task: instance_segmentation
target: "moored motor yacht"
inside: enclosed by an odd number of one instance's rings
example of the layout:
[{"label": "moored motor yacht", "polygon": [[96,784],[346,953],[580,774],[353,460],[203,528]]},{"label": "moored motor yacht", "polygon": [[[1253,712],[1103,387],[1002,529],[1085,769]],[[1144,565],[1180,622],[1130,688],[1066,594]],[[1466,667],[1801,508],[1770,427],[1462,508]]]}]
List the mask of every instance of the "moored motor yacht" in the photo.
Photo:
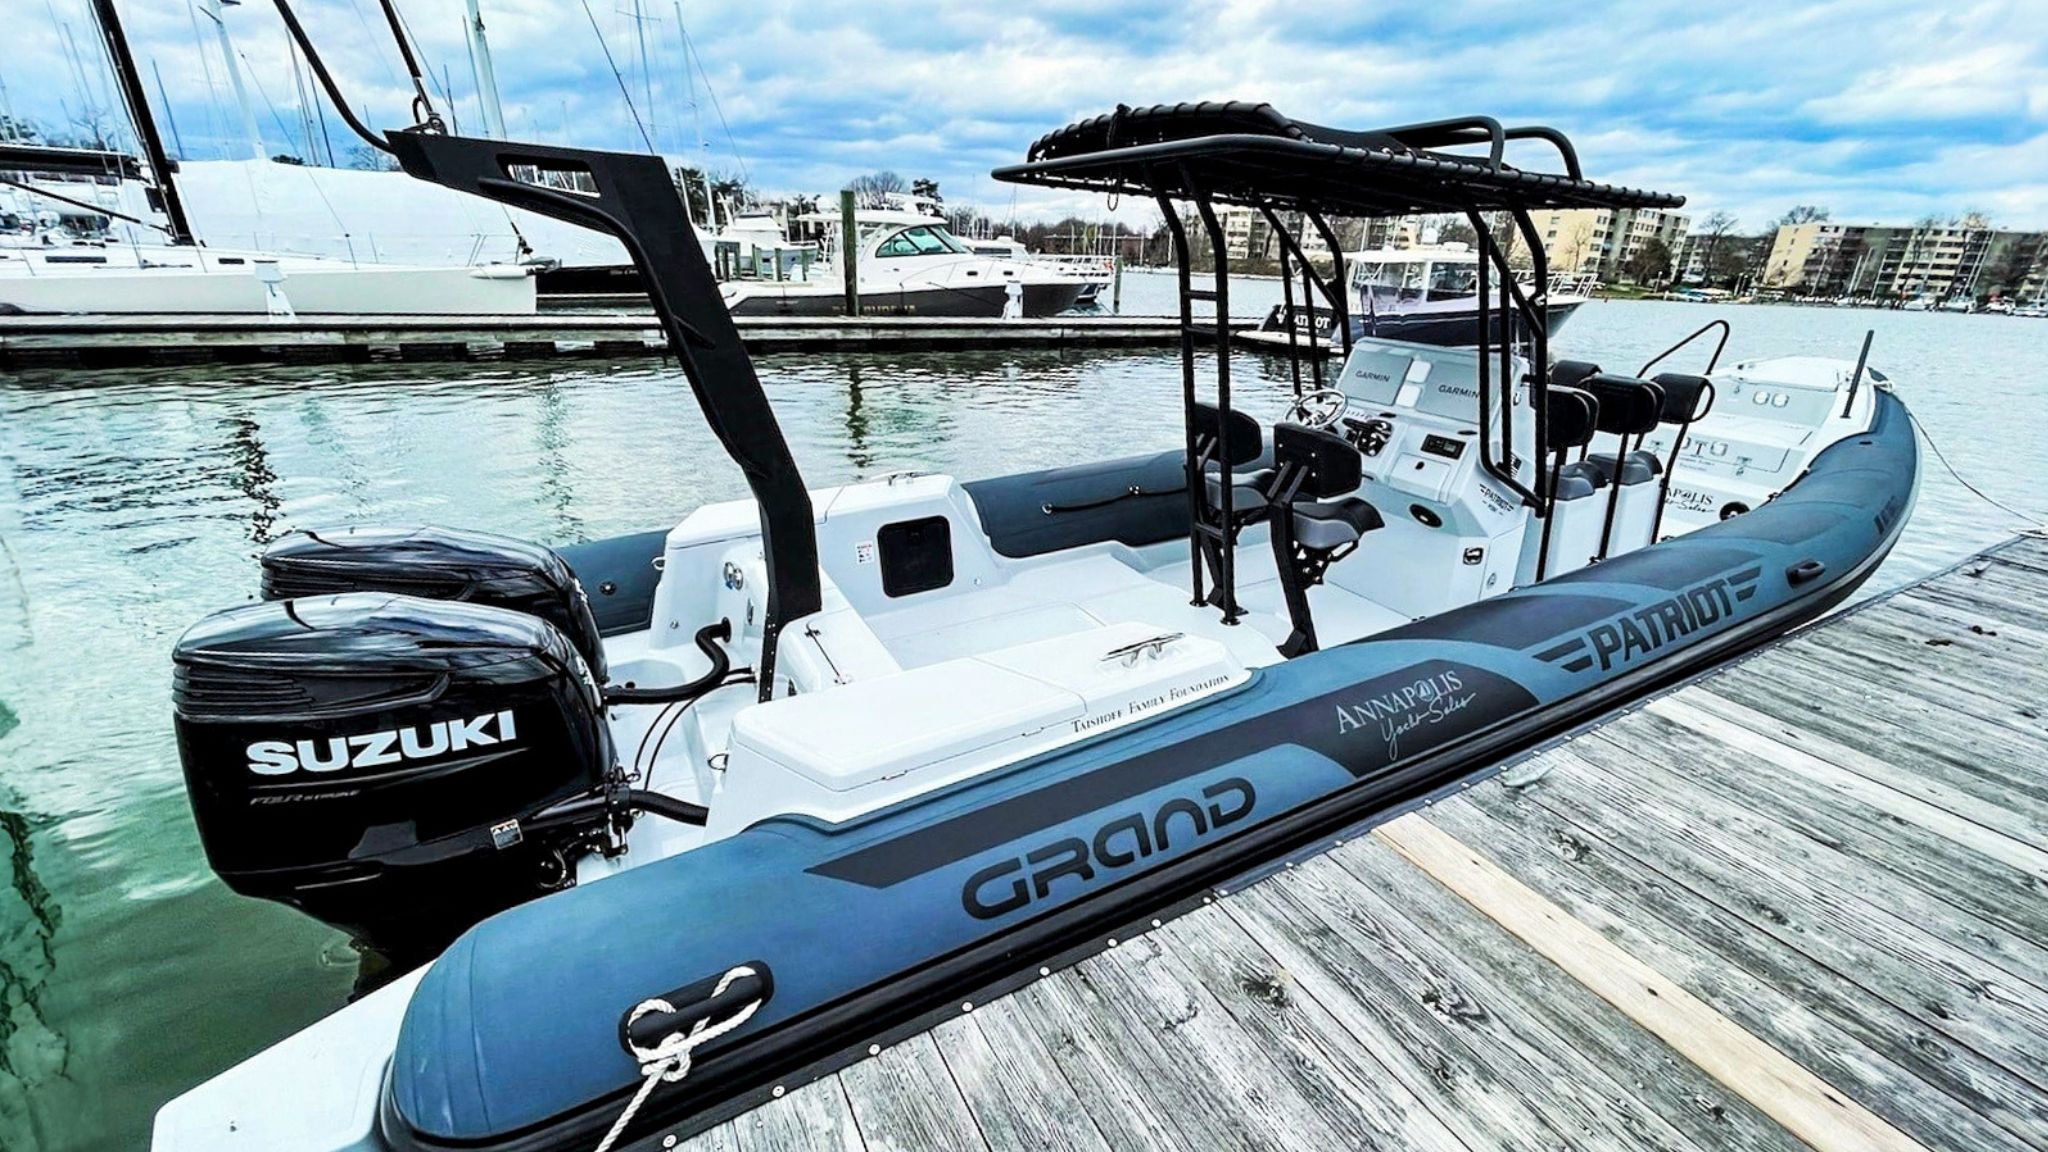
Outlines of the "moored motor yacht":
[{"label": "moored motor yacht", "polygon": [[1037,264],[1041,267],[1075,276],[1085,281],[1077,303],[1090,305],[1096,301],[1102,291],[1114,282],[1117,271],[1116,257],[1105,255],[1053,254],[1033,253],[1021,242],[1008,235],[985,239],[962,240],[975,254],[998,259]]},{"label": "moored motor yacht", "polygon": [[[951,233],[944,219],[917,211],[870,209],[856,211],[856,275],[862,313],[948,317],[1052,316],[1073,307],[1093,282],[1069,271],[979,254]],[[844,315],[845,301],[840,245],[841,216],[835,211],[808,214],[803,221],[826,226],[828,249],[824,262],[812,268],[806,278],[732,281],[723,286],[724,299],[735,316],[781,315],[796,316]]]},{"label": "moored motor yacht", "polygon": [[[1505,757],[1777,636],[1841,602],[1887,555],[1912,506],[1920,463],[1905,408],[1868,366],[1753,361],[1731,372],[1631,374],[1549,357],[1547,317],[1510,269],[1480,214],[1504,212],[1527,241],[1535,208],[1676,206],[1678,197],[1589,181],[1561,133],[1476,118],[1356,132],[1296,122],[1261,104],[1124,108],[1048,134],[998,180],[1192,203],[1220,253],[1216,203],[1354,217],[1456,206],[1480,228],[1479,308],[1469,349],[1337,332],[1338,357],[1297,356],[1285,409],[1254,414],[1232,406],[1227,259],[1209,289],[1192,286],[1192,240],[1169,210],[1182,293],[1180,449],[980,480],[913,474],[808,490],[658,159],[399,130],[383,141],[415,177],[614,232],[634,254],[694,396],[753,492],[649,533],[561,549],[420,526],[295,532],[263,557],[262,601],[210,616],[178,643],[173,684],[179,747],[208,860],[237,891],[288,903],[379,942],[455,940],[429,964],[169,1103],[157,1116],[156,1149],[656,1149],[937,1017],[1184,908],[1244,873],[1473,778]],[[1663,515],[1692,432],[1764,442],[1764,428],[1723,424],[1731,398],[1805,434],[1768,498],[1695,524]],[[1541,173],[1502,162],[1508,140],[1548,141],[1562,170]],[[594,192],[574,196],[530,181],[542,169],[588,172]],[[1748,399],[1773,385],[1826,394],[1827,405]],[[1343,318],[1346,290],[1309,272],[1305,285]]]},{"label": "moored motor yacht", "polygon": [[[1451,242],[1410,247],[1367,250],[1344,254],[1338,269],[1338,279],[1348,279],[1353,294],[1349,319],[1353,334],[1453,346],[1472,344],[1476,339],[1479,254],[1470,244]],[[1297,334],[1314,327],[1324,347],[1337,347],[1334,311],[1305,302],[1299,306],[1290,303],[1274,304],[1257,328],[1240,334],[1245,341],[1273,346],[1288,344],[1290,328]],[[1548,331],[1554,335],[1591,296],[1595,281],[1585,274],[1559,273],[1551,275],[1544,297]],[[1497,314],[1490,337],[1501,339]]]}]

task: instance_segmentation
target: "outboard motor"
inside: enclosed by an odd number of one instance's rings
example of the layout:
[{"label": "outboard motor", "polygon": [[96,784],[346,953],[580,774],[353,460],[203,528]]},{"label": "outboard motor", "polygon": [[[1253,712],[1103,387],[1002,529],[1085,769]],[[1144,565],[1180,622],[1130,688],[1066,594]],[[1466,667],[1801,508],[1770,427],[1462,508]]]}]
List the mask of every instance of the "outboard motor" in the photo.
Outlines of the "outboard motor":
[{"label": "outboard motor", "polygon": [[[213,869],[237,892],[290,904],[389,953],[438,947],[480,918],[572,880],[566,860],[613,844],[628,811],[597,682],[577,646],[546,618],[498,607],[373,591],[258,603],[217,613],[194,626],[176,645],[173,695],[178,745],[201,840]],[[266,593],[342,576],[346,565],[323,566],[330,556],[353,564],[378,553],[369,533],[296,538],[277,563],[265,557]],[[544,560],[519,571],[478,565],[447,579],[560,607],[551,595],[569,587]],[[396,551],[407,538],[384,534],[381,546]]]},{"label": "outboard motor", "polygon": [[292,532],[271,546],[261,557],[263,599],[280,600],[357,591],[375,591],[496,606],[530,614],[554,625],[572,642],[600,684],[608,677],[599,634],[585,591],[566,562],[551,549],[510,537],[431,526],[358,527]]}]

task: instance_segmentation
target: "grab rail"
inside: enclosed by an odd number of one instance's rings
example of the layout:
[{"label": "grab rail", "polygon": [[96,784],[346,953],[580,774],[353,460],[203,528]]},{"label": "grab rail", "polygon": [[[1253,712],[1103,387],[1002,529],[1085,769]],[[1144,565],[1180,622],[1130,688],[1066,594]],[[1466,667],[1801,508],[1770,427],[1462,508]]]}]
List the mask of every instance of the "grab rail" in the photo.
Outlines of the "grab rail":
[{"label": "grab rail", "polygon": [[1720,328],[1721,334],[1707,366],[1701,375],[1711,375],[1733,330],[1725,319],[1716,319],[1704,325],[1648,361],[1634,374],[1639,378],[1647,378],[1650,369],[1713,329]]}]

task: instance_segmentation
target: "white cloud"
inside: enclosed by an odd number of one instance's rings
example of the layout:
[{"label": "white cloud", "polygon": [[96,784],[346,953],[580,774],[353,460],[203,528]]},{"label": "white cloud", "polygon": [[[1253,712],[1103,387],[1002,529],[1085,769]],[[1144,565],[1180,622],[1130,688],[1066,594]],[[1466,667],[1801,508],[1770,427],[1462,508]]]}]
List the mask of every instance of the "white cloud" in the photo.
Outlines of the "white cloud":
[{"label": "white cloud", "polygon": [[[665,152],[695,155],[700,124],[713,169],[740,167],[768,189],[823,191],[873,167],[938,178],[950,197],[1028,213],[1103,212],[1100,198],[997,186],[987,170],[1017,160],[1041,132],[1118,104],[1225,98],[1263,99],[1307,121],[1357,127],[1474,112],[1554,124],[1573,136],[1591,175],[1687,193],[1697,211],[1726,208],[1757,227],[1792,203],[1826,203],[1840,218],[1907,217],[1981,206],[2009,225],[2048,227],[2040,154],[2048,125],[2048,28],[2034,0],[1928,5],[1922,0],[1733,0],[1687,7],[1643,2],[1541,7],[1514,0],[1332,9],[1254,0],[1057,0],[1028,6],[936,1],[885,8],[852,0],[688,0],[681,8],[717,99],[689,108],[674,0],[642,0],[652,77],[642,80],[630,0],[589,0],[639,112]],[[640,139],[579,0],[482,0],[510,121],[516,132],[595,147],[640,147]],[[159,63],[178,127],[194,156],[218,155],[238,132],[216,63],[211,87],[183,0],[121,0],[138,58]],[[349,94],[383,128],[403,123],[409,92],[373,0],[296,0],[301,15]],[[250,0],[228,16],[256,83],[259,117],[270,151],[307,150],[285,35],[267,3]],[[57,126],[82,117],[66,43],[46,11],[35,11],[13,31],[4,72],[13,108]],[[453,89],[455,113],[469,126],[476,116],[460,0],[400,0],[429,67]],[[87,72],[103,74],[84,0],[47,0],[78,42]]]}]

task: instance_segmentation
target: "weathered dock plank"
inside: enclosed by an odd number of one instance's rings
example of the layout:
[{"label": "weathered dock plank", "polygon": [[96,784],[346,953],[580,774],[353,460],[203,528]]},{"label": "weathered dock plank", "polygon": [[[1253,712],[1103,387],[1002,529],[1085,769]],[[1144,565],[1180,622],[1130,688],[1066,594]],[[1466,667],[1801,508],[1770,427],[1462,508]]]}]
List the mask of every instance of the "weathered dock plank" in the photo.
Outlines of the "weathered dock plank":
[{"label": "weathered dock plank", "polygon": [[[1398,1053],[1421,1071],[1419,1097],[1435,1105],[1444,1122],[1461,1128],[1504,1106],[1497,1098],[1475,1106],[1481,1093],[1498,1092],[1518,1101],[1555,1134],[1548,1142],[1526,1139],[1503,1143],[1475,1132],[1474,1147],[1570,1145],[1587,1148],[1777,1148],[1783,1144],[1774,1125],[1750,1113],[1724,1120],[1704,1143],[1693,1132],[1699,1099],[1717,1095],[1706,1077],[1679,1064],[1656,1042],[1468,905],[1440,890],[1383,844],[1368,837],[1307,865],[1284,886],[1260,885],[1229,902],[1229,909],[1324,1003],[1351,1005],[1369,1022],[1389,1014],[1407,1017]],[[1412,900],[1409,885],[1442,900]],[[1359,1043],[1375,1044],[1370,1029],[1354,1031]]]},{"label": "weathered dock plank", "polygon": [[1484,845],[1488,854],[1531,887],[1730,1018],[1931,1147],[2018,1149],[2032,1147],[2014,1131],[2048,1131],[2048,1102],[1997,1067],[1916,1022],[1853,982],[1809,963],[1797,950],[1732,918],[1619,848],[1504,788],[1488,786],[1431,810],[1428,818],[1468,844]]},{"label": "weathered dock plank", "polygon": [[841,1079],[861,1136],[870,1152],[910,1152],[938,1148],[966,1150],[984,1149],[988,1146],[932,1036],[923,1033],[846,1069]]},{"label": "weathered dock plank", "polygon": [[2048,541],[2020,539],[1929,581],[1869,603],[1536,754],[1510,773],[1334,846],[983,1005],[698,1138],[692,1148],[1239,1149],[1585,1149],[2048,1152],[2048,678]]},{"label": "weathered dock plank", "polygon": [[1404,818],[1381,829],[1379,834],[1409,861],[1502,924],[1537,951],[1723,1084],[1731,1087],[1802,1140],[1819,1149],[1913,1152],[1920,1146],[1884,1120],[1689,993],[1674,982],[1568,915],[1492,862],[1421,818]]},{"label": "weathered dock plank", "polygon": [[[1688,833],[1641,811],[1627,816],[1656,822],[1647,829],[1617,820],[1608,803],[1599,803],[1600,816],[1587,820],[1584,793],[1565,790],[1580,774],[1577,763],[1556,775],[1555,793],[1530,797],[1611,855],[1634,859],[1641,871],[1738,937],[1765,937],[1789,950],[1774,957],[1777,971],[1811,975],[1810,983],[1851,983],[1893,1010],[1882,1019],[1905,1040],[1923,1047],[1938,1041],[1948,1052],[1971,1052],[2016,1081],[2012,1101],[2039,1115],[2038,1056],[2028,1052],[2026,1041],[2038,1025],[2013,1026],[2039,1013],[2039,991],[1918,925],[1950,922],[1923,902],[1893,915],[1827,874],[1841,862],[1817,844],[1809,855],[1789,837],[1773,834],[1758,822],[1702,800],[1698,830]],[[1625,793],[1605,792],[1609,802]]]},{"label": "weathered dock plank", "polygon": [[990,1146],[998,1148],[1044,1149],[1050,1152],[1110,1152],[1111,1146],[1086,1103],[1062,1075],[1040,1036],[1021,1021],[1020,1014],[1005,1005],[948,1021],[931,1032],[956,1085]]},{"label": "weathered dock plank", "polygon": [[[1985,785],[1981,778],[1950,773],[1940,762],[1919,760],[1903,765],[1868,753],[1814,731],[1785,722],[1728,697],[1704,690],[1659,699],[1648,706],[1649,710],[1794,771],[1800,771],[1873,799],[1887,798],[1902,811],[1910,801],[1948,813],[2019,845],[2034,846],[2048,842],[2048,813],[2037,813],[2010,802],[2010,795]],[[1841,777],[1845,773],[1861,777],[1874,786],[1865,791]],[[2008,845],[1992,851],[1998,856],[2014,850]]]}]

